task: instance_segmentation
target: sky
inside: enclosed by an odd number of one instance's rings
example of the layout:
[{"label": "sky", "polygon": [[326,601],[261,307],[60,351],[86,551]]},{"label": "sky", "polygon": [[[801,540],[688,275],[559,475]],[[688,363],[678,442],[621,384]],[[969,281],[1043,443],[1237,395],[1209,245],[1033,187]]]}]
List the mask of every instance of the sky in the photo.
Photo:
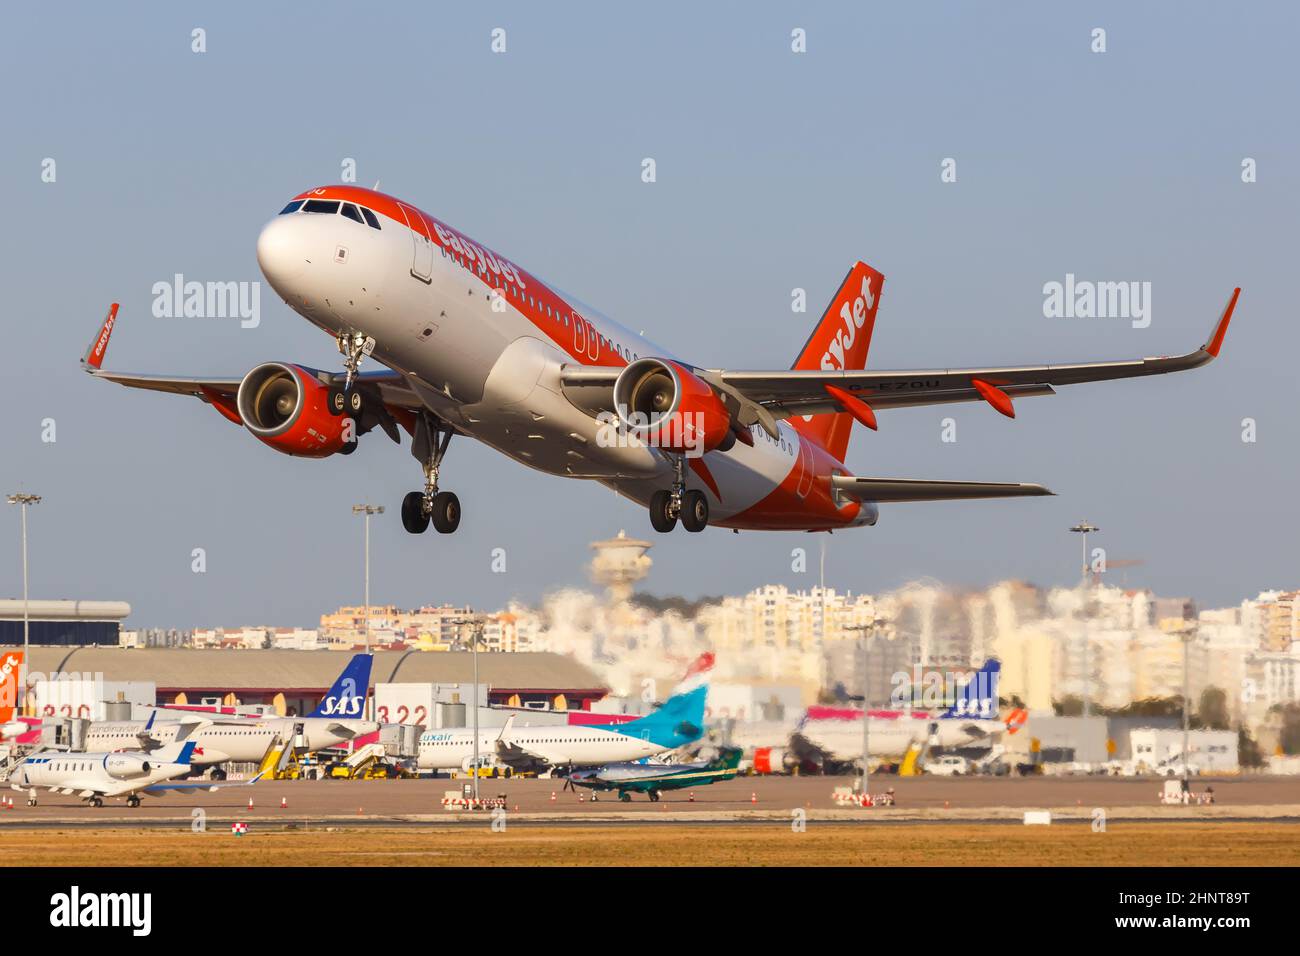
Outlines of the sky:
[{"label": "sky", "polygon": [[[408,607],[445,602],[495,608],[587,582],[588,543],[623,530],[654,539],[648,591],[689,596],[743,592],[764,583],[815,586],[823,542],[828,586],[875,593],[921,578],[974,588],[1012,577],[1050,586],[1078,579],[1080,542],[1066,528],[1087,517],[1111,560],[1143,560],[1122,581],[1214,608],[1300,582],[1293,483],[1300,457],[1295,371],[1300,335],[1293,281],[1300,170],[1296,5],[1167,3],[665,4],[250,4],[24,5],[8,9],[0,36],[7,227],[1,232],[6,410],[0,417],[0,490],[43,494],[30,516],[31,596],[129,601],[132,627],[314,625],[321,613],[362,599],[361,501],[387,505],[372,526],[372,601]],[[877,527],[836,533],[652,534],[645,511],[598,485],[533,472],[470,440],[453,442],[441,478],[465,510],[456,535],[406,535],[397,514],[402,495],[422,484],[417,462],[375,431],[352,456],[313,461],[278,455],[198,401],[96,383],[77,364],[111,301],[123,304],[105,367],[134,372],[235,376],[268,359],[339,368],[333,341],[296,316],[263,283],[260,321],[153,317],[153,284],[162,280],[259,281],[254,244],[261,226],[301,189],[339,181],[350,158],[361,182],[405,198],[700,367],[787,368],[850,265],[861,257],[886,275],[868,367],[905,369],[1131,358],[1191,351],[1203,341],[1235,285],[1245,289],[1219,362],[1180,376],[1074,387],[1018,402],[1015,422],[980,404],[881,412],[879,433],[855,429],[846,463],[859,475],[1043,482],[1057,498],[883,506]],[[1151,319],[1046,317],[1043,286],[1066,278],[1151,283]],[[0,514],[0,597],[21,595],[18,508]],[[795,288],[807,290],[808,311],[791,311]],[[642,182],[643,159],[655,159],[655,182]],[[792,51],[793,30],[804,30],[807,52]]]}]

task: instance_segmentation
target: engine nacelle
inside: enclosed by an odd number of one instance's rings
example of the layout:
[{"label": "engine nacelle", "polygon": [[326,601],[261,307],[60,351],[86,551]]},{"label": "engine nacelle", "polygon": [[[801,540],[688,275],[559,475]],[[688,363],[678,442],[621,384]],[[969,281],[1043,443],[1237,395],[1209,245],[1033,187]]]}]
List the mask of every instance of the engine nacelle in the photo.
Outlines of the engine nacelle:
[{"label": "engine nacelle", "polygon": [[721,400],[709,385],[687,368],[675,362],[654,358],[645,358],[633,362],[621,372],[614,385],[615,412],[623,428],[651,444],[675,452],[701,454],[721,447],[725,451],[735,440],[730,414]]},{"label": "engine nacelle", "polygon": [[237,393],[236,406],[243,425],[262,442],[284,454],[308,457],[324,457],[342,451],[346,443],[345,432],[352,420],[346,416],[333,413],[329,406],[329,388],[299,366],[283,363],[266,363],[253,368],[243,379]]},{"label": "engine nacelle", "polygon": [[137,756],[125,754],[114,754],[107,757],[104,764],[105,770],[113,777],[117,779],[130,779],[142,777],[148,775],[152,769],[151,764],[146,760]]}]

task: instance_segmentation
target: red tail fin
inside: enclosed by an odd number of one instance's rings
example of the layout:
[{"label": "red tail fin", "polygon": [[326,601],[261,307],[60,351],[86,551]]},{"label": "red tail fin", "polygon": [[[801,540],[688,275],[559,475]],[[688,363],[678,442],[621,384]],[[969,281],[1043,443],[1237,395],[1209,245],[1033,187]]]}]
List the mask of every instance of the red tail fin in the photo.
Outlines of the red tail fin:
[{"label": "red tail fin", "polygon": [[[860,260],[853,266],[792,367],[796,370],[860,370],[865,368],[884,276]],[[843,461],[854,419],[850,414],[840,412],[793,419],[791,423],[803,434],[817,442],[839,460]]]}]

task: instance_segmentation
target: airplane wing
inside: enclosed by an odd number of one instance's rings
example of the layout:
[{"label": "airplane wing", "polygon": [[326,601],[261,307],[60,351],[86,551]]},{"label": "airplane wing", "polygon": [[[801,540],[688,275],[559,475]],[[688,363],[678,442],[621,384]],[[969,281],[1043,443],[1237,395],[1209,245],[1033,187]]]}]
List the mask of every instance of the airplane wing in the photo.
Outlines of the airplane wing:
[{"label": "airplane wing", "polygon": [[[243,377],[215,376],[176,376],[114,372],[102,368],[110,337],[117,321],[119,303],[113,303],[100,329],[81,360],[82,367],[94,377],[129,387],[192,396],[214,406],[229,420],[240,423],[234,402]],[[356,378],[357,383],[377,391],[384,405],[391,408],[420,409],[423,405],[416,391],[402,374],[391,370],[361,373]],[[345,379],[344,374],[307,370],[325,385],[342,385]]]},{"label": "airplane wing", "polygon": [[[1014,398],[1053,394],[1058,386],[1163,374],[1200,367],[1217,358],[1241,290],[1236,287],[1206,342],[1195,350],[1181,355],[1122,361],[1074,364],[892,371],[850,370],[695,370],[699,376],[738,404],[737,418],[743,426],[802,415],[847,412],[874,429],[874,410],[983,400],[1006,417],[1014,417]],[[565,386],[612,386],[620,369],[565,366],[560,377]]]},{"label": "airplane wing", "polygon": [[215,791],[220,789],[252,786],[261,779],[267,771],[263,770],[254,777],[244,781],[205,781],[166,783],[152,785],[144,788],[143,792],[153,794],[163,794],[174,791]]},{"label": "airplane wing", "polygon": [[1025,496],[1053,495],[1050,490],[1040,484],[1024,483],[932,480],[896,478],[878,478],[843,476],[831,476],[832,487],[839,493],[857,500],[879,503],[888,502],[955,500]]},{"label": "airplane wing", "polygon": [[556,763],[554,757],[543,752],[524,747],[510,739],[509,734],[514,722],[516,715],[512,714],[503,726],[495,744],[495,752],[497,760],[516,771],[522,771],[549,767]]}]

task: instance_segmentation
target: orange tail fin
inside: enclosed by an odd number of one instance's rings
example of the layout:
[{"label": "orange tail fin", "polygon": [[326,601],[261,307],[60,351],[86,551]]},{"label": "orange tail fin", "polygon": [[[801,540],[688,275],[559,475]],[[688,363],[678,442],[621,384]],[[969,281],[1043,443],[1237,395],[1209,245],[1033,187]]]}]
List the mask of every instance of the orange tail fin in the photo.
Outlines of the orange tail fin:
[{"label": "orange tail fin", "polygon": [[[862,370],[866,364],[884,276],[860,260],[851,269],[792,367],[796,370]],[[841,411],[793,419],[791,423],[803,434],[817,442],[842,462],[846,453],[854,417]]]}]

